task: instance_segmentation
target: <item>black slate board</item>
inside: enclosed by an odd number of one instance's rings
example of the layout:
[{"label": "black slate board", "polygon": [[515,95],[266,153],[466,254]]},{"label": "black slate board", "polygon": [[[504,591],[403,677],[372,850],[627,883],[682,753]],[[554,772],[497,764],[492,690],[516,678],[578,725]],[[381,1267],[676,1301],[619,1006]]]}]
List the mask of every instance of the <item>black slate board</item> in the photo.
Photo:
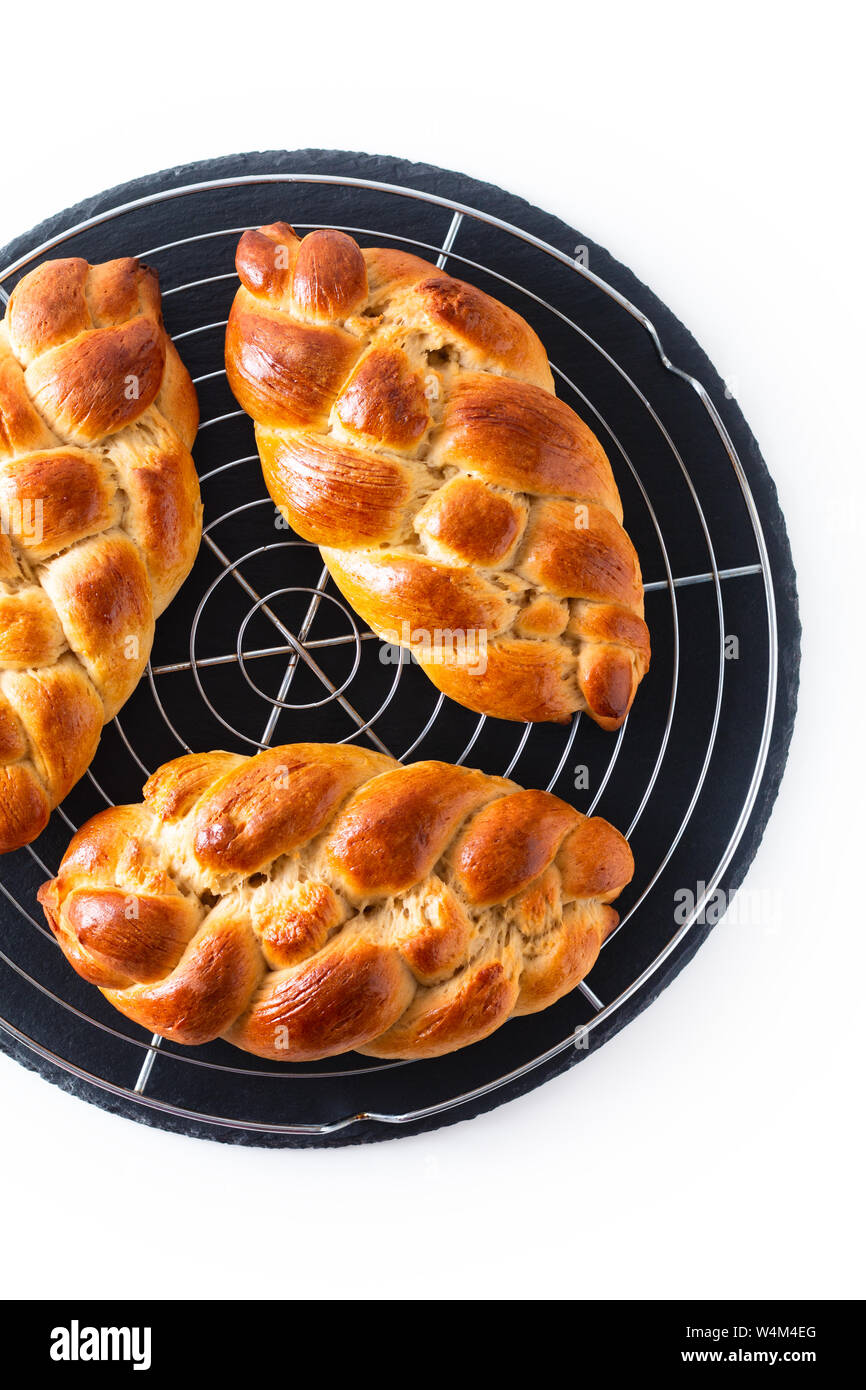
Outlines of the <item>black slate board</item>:
[{"label": "black slate board", "polygon": [[[306,1069],[305,1080],[259,1077],[254,1063],[221,1043],[200,1051],[194,1062],[178,1048],[159,1054],[144,1094],[186,1111],[280,1124],[324,1123],[363,1110],[396,1114],[433,1104],[437,1113],[404,1125],[364,1119],[327,1136],[222,1126],[143,1105],[129,1096],[148,1041],[71,973],[51,943],[20,917],[10,899],[37,918],[33,893],[43,875],[25,851],[0,861],[0,940],[7,963],[0,965],[0,1016],[10,1026],[104,1083],[99,1087],[34,1053],[8,1031],[0,1031],[3,1050],[71,1092],[118,1114],[199,1137],[260,1145],[349,1144],[415,1133],[482,1113],[566,1070],[587,1053],[572,1046],[486,1094],[445,1109],[449,1099],[524,1066],[592,1018],[592,1007],[578,991],[538,1018],[515,1020],[486,1042],[437,1062],[370,1071],[362,1059],[347,1059],[344,1076],[322,1077],[324,1063]],[[590,270],[650,318],[671,361],[705,386],[740,457],[763,528],[777,603],[779,680],[769,753],[749,820],[718,886],[729,896],[741,882],[763,833],[782,776],[795,716],[800,637],[794,570],[776,491],[747,424],[709,360],[682,324],[643,284],[584,234],[498,188],[437,168],[349,152],[311,150],[238,155],[162,171],[97,195],[19,237],[0,252],[0,268],[8,266],[43,242],[111,208],[206,180],[288,173],[345,176],[414,189],[494,215],[570,255],[579,245]],[[754,565],[757,553],[741,494],[704,406],[689,385],[663,368],[648,332],[592,283],[506,231],[466,218],[454,250],[563,311],[626,369],[676,440],[704,507],[720,568]],[[607,1003],[640,974],[672,937],[674,893],[708,880],[746,795],[760,719],[769,634],[763,631],[759,575],[724,582],[725,630],[738,635],[742,659],[730,664],[710,771],[686,832],[654,887],[593,969],[589,984]],[[211,230],[276,219],[374,228],[378,238],[407,236],[439,248],[448,230],[452,209],[354,187],[259,183],[155,202],[80,232],[47,254],[82,254],[93,260],[140,252]],[[658,514],[678,576],[707,570],[707,550],[665,443],[597,347],[589,347],[551,311],[487,272],[455,259],[447,267],[510,301],[533,322],[556,360],[598,408],[630,455]],[[719,635],[711,584],[677,590],[680,631],[680,698],[652,804],[633,841],[639,868],[633,890],[620,904],[627,912],[669,841],[708,742]],[[194,375],[213,367],[220,336],[190,332],[203,322],[223,317],[234,288],[230,273],[234,238],[203,239],[152,257],[166,288],[223,274],[220,284],[165,299],[166,321]],[[669,693],[672,641],[666,594],[646,600],[655,660],[629,722],[627,751],[613,769],[598,810],[626,828],[658,750]],[[697,922],[635,994],[590,1034],[593,1050],[649,1004],[698,949],[713,924]],[[611,739],[583,722],[572,756],[553,788],[582,808],[610,761]],[[647,581],[664,578],[659,549],[637,487],[596,418],[588,417],[609,449]],[[160,626],[153,662],[180,659],[195,607],[219,569],[203,560]],[[400,750],[412,741],[431,693],[419,671],[407,670],[397,698],[376,726]],[[256,470],[244,470],[242,496],[263,498],[221,542],[232,555],[289,538],[276,532]],[[109,726],[93,771],[115,800],[136,800],[143,777]],[[149,766],[181,751],[155,717],[145,681],[122,717],[140,753],[153,743]],[[249,421],[234,418],[201,432],[195,451],[200,473],[251,449]],[[513,775],[525,784],[545,785],[560,756],[562,732],[536,728]],[[177,697],[177,719],[190,746],[243,746],[210,721],[193,689]],[[451,705],[417,756],[454,756],[472,733],[473,719]],[[468,761],[499,772],[516,747],[515,727],[491,720]],[[280,723],[281,737],[341,738],[347,734],[335,705]],[[282,548],[258,560],[287,584],[315,584],[314,553]],[[209,692],[231,723],[244,729],[256,696],[227,680]],[[231,507],[238,473],[205,485],[206,519]],[[223,381],[201,386],[203,420],[231,412],[234,404]],[[66,803],[76,824],[103,805],[91,784],[81,783]],[[55,866],[69,833],[56,816],[35,849]],[[574,791],[569,779],[574,760],[590,768],[590,792]],[[215,631],[202,618],[200,641],[214,643],[228,607],[217,609]],[[367,658],[360,677],[368,690],[385,674]],[[81,1016],[51,1001],[49,989]]]}]

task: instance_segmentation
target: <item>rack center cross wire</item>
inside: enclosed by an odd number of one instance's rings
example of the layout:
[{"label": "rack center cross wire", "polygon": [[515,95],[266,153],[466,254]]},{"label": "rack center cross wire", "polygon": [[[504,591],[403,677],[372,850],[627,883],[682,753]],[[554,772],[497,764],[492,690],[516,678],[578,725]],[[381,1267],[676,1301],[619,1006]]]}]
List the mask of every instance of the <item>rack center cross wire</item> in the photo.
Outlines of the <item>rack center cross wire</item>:
[{"label": "rack center cross wire", "polygon": [[[195,452],[205,506],[204,540],[192,575],[159,624],[147,677],[104,735],[94,764],[35,843],[0,864],[0,1044],[20,1061],[104,1108],[196,1136],[270,1145],[359,1142],[427,1129],[490,1109],[587,1056],[655,997],[706,937],[754,856],[781,778],[795,712],[799,640],[794,574],[774,488],[745,421],[706,356],[666,307],[606,252],[560,222],[498,189],[429,167],[341,152],[307,151],[238,156],[168,171],[107,192],[21,237],[0,255],[0,299],[34,266],[52,255],[139,256],[159,270],[166,323],[197,384],[203,415]],[[262,1062],[219,1042],[191,1050],[146,1035],[69,970],[40,916],[34,892],[54,872],[74,828],[105,805],[139,800],[142,781],[160,763],[182,752],[222,746],[243,752],[294,740],[360,741],[400,758],[439,757],[547,788],[589,813],[602,813],[626,832],[636,854],[636,877],[620,901],[621,921],[586,983],[544,1014],[512,1021],[485,1042],[436,1061],[383,1063],[353,1055],[300,1067]],[[339,226],[366,244],[408,248],[502,299],[531,321],[549,350],[558,392],[589,422],[609,452],[644,575],[654,660],[625,726],[612,736],[577,715],[569,726],[514,724],[473,715],[439,695],[404,652],[380,645],[331,587],[317,549],[288,533],[265,490],[249,422],[228,391],[223,362],[224,327],[235,288],[234,249],[243,229],[281,218],[300,231]],[[749,903],[735,928],[774,929],[769,905]]]}]

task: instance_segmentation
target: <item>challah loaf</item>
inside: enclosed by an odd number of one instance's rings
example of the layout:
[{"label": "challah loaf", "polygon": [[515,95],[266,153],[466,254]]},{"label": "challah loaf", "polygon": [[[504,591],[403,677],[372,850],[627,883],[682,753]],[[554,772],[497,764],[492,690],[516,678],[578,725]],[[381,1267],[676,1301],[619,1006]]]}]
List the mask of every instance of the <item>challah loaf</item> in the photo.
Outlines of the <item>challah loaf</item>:
[{"label": "challah loaf", "polygon": [[300,240],[285,222],[244,233],[235,258],[241,281],[226,330],[228,380],[241,406],[253,417],[266,484],[294,531],[318,545],[338,587],[380,638],[411,648],[436,687],[473,710],[509,719],[565,721],[584,708],[606,730],[621,726],[650,660],[639,560],[621,524],[622,506],[605,451],[587,425],[556,396],[544,348],[529,326],[505,305],[414,256],[390,249],[361,250],[350,235],[321,229]]},{"label": "challah loaf", "polygon": [[0,333],[0,853],[22,846],[41,833],[51,812],[85,771],[96,750],[102,725],[114,716],[138,682],[150,654],[155,617],[167,606],[193,564],[202,530],[198,477],[189,451],[198,426],[195,388],[162,326],[157,274],[132,258],[92,266],[78,258],[47,261],[22,279],[12,293]]},{"label": "challah loaf", "polygon": [[41,888],[38,897],[68,961],[127,1017],[179,1043],[200,1044],[221,1035],[244,1050],[275,1060],[308,1061],[354,1049],[381,1058],[432,1058],[486,1037],[511,1016],[536,1012],[555,1002],[586,975],[618,917],[610,903],[630,880],[634,866],[627,842],[606,820],[585,817],[557,797],[459,766],[429,761],[403,767],[386,756],[351,745],[294,744],[247,757],[224,752],[188,755],[162,766],[144,787],[144,803],[102,811],[75,835],[56,877]]}]

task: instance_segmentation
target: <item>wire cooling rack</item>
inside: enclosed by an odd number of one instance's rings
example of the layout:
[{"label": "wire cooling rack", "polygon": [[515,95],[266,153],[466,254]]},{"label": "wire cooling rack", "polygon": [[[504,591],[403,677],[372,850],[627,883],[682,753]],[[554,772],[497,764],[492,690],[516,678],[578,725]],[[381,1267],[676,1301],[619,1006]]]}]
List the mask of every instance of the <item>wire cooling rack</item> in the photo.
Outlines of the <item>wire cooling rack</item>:
[{"label": "wire cooling rack", "polygon": [[[601,249],[508,194],[440,171],[351,155],[249,155],[156,175],[66,214],[14,244],[0,271],[0,299],[32,266],[53,255],[137,255],[159,270],[166,323],[197,384],[203,415],[195,452],[205,505],[203,543],[193,574],[160,623],[146,678],[104,736],[96,760],[36,843],[0,862],[0,1035],[7,1050],[88,1099],[136,1118],[198,1135],[269,1144],[355,1142],[428,1128],[487,1109],[584,1057],[657,993],[708,931],[706,907],[741,879],[770,810],[790,735],[797,667],[796,602],[783,522],[754,441],[709,363],[675,319]],[[63,961],[34,901],[37,886],[55,871],[73,829],[106,805],[139,799],[142,781],[162,762],[183,752],[221,746],[243,752],[300,739],[361,742],[404,760],[436,756],[549,788],[588,814],[602,813],[623,829],[636,852],[637,876],[620,901],[621,921],[586,983],[544,1015],[512,1021],[486,1042],[434,1062],[384,1063],[352,1055],[301,1067],[260,1062],[219,1042],[191,1051],[150,1036],[118,1014]],[[611,736],[577,715],[568,727],[506,723],[473,715],[438,694],[404,651],[383,646],[343,602],[314,548],[287,531],[264,488],[250,425],[228,391],[223,363],[223,331],[236,283],[232,256],[243,229],[281,218],[300,231],[336,225],[366,244],[406,247],[506,300],[532,323],[549,349],[558,392],[591,424],[609,452],[644,573],[654,661],[625,726]],[[781,653],[785,698],[777,701]]]}]

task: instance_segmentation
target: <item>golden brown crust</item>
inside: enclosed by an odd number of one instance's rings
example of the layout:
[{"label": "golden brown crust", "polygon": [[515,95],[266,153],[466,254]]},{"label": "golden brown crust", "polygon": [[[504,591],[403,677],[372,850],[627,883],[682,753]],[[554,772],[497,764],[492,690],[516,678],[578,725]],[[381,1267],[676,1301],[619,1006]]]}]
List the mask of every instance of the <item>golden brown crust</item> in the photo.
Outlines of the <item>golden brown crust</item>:
[{"label": "golden brown crust", "polygon": [[68,550],[46,565],[41,574],[42,587],[51,601],[71,650],[75,653],[104,704],[104,722],[113,717],[135,688],[140,674],[142,652],[148,653],[152,645],[154,624],[153,606],[148,576],[138,547],[120,530],[91,538]]},{"label": "golden brown crust", "polygon": [[100,696],[78,660],[67,652],[55,664],[24,671],[7,670],[0,675],[0,686],[24,733],[28,747],[30,768],[40,780],[52,807],[66,796],[94,756],[104,720],[104,707]]},{"label": "golden brown crust", "polygon": [[389,758],[354,746],[300,744],[274,748],[249,759],[223,752],[189,755],[165,765],[147,783],[143,805],[109,809],[92,819],[73,839],[57,875],[38,892],[47,919],[70,963],[129,1018],[180,1043],[199,1043],[221,1035],[244,1050],[275,1060],[306,1062],[356,1048],[382,1058],[434,1057],[487,1036],[513,1014],[544,1008],[584,978],[618,917],[608,905],[633,876],[632,854],[620,833],[600,818],[588,819],[549,792],[523,791],[508,780],[436,761],[402,767]]},{"label": "golden brown crust", "polygon": [[[0,499],[8,517],[8,533],[14,540],[17,549],[36,564],[84,539],[119,523],[122,511],[115,483],[105,459],[81,450],[61,449],[34,453],[0,467]],[[41,524],[34,526],[38,506]]]},{"label": "golden brown crust", "polygon": [[[412,647],[436,632],[449,635],[421,664],[439,688],[474,710],[504,718],[562,721],[583,709],[605,729],[622,724],[650,660],[640,567],[622,523],[622,505],[605,451],[591,430],[564,402],[557,400],[543,347],[529,326],[509,307],[410,254],[383,248],[362,251],[346,233],[321,229],[300,240],[286,222],[244,233],[236,253],[241,285],[231,310],[226,341],[227,378],[242,407],[253,416],[265,480],[277,505],[296,532],[319,545],[338,587],[381,639]],[[472,629],[472,643],[452,640]]]},{"label": "golden brown crust", "polygon": [[249,1007],[225,1034],[230,1041],[260,1056],[303,1062],[316,1060],[361,1047],[389,1028],[404,1011],[414,992],[412,978],[395,950],[361,938],[345,942],[338,940],[299,967],[269,976],[250,1001]]},{"label": "golden brown crust", "polygon": [[419,663],[435,686],[457,702],[479,712],[502,718],[517,718],[528,721],[568,722],[579,705],[576,662],[570,649],[561,643],[538,640],[522,641],[506,637],[488,646],[486,662],[487,684],[482,690],[470,669],[453,654],[445,648],[434,661],[427,661],[423,653],[419,654]]},{"label": "golden brown crust", "polygon": [[619,920],[615,910],[602,904],[595,904],[591,911],[580,913],[572,904],[563,910],[561,930],[545,934],[540,942],[535,942],[525,955],[525,967],[520,980],[520,990],[514,1009],[516,1016],[534,1013],[553,1004],[582,980],[596,959],[601,946]]},{"label": "golden brown crust", "polygon": [[58,659],[65,644],[64,634],[55,607],[43,589],[35,585],[8,593],[0,593],[0,665],[8,669],[23,670],[32,667],[53,665]]},{"label": "golden brown crust", "polygon": [[622,519],[621,503],[605,452],[588,426],[563,402],[535,385],[506,378],[467,372],[455,379],[442,414],[441,431],[436,445],[438,458],[516,492],[594,502],[608,509],[619,523]]},{"label": "golden brown crust", "polygon": [[564,840],[556,861],[561,874],[562,891],[571,898],[596,897],[603,903],[609,903],[620,892],[622,883],[630,881],[634,871],[633,857],[627,841],[607,822],[600,817],[580,819]]},{"label": "golden brown crust", "polygon": [[578,588],[584,601],[614,602],[632,610],[643,601],[639,563],[631,543],[607,510],[587,504],[588,525],[576,527],[573,508],[568,501],[543,500],[533,507],[516,566],[519,573],[533,584],[558,597],[570,598]]},{"label": "golden brown crust", "polygon": [[237,399],[258,423],[268,426],[302,427],[325,422],[342,386],[359,355],[359,345],[353,337],[341,330],[288,320],[266,305],[262,306],[242,288],[234,302],[227,327],[226,350],[229,383]]},{"label": "golden brown crust", "polygon": [[505,1022],[513,1014],[518,994],[516,953],[510,952],[511,960],[492,960],[457,974],[450,980],[417,994],[413,1002],[387,1031],[358,1050],[375,1057],[394,1059],[413,1059],[439,1056],[487,1037]]},{"label": "golden brown crust", "polygon": [[451,840],[456,828],[469,812],[488,799],[497,780],[461,767],[430,761],[384,773],[359,790],[331,828],[327,853],[329,867],[335,872],[343,889],[355,899],[393,895],[410,888],[428,876]]},{"label": "golden brown crust", "polygon": [[454,847],[454,866],[456,879],[470,903],[482,908],[503,902],[529,886],[553,860],[565,834],[581,819],[578,812],[551,794],[536,790],[525,790],[494,802],[475,818]]},{"label": "golden brown crust", "polygon": [[414,619],[410,630],[412,634],[444,632],[439,623],[444,612],[448,614],[448,631],[469,634],[482,630],[495,636],[506,632],[517,605],[483,575],[468,567],[448,566],[385,547],[376,552],[357,550],[339,550],[322,545],[322,554],[341,591],[362,617],[388,641],[401,642],[406,613],[410,604]]},{"label": "golden brown crust", "polygon": [[155,984],[137,984],[129,988],[105,989],[106,996],[122,1013],[156,1033],[184,1044],[201,1044],[226,1031],[250,996],[261,974],[261,954],[245,923],[233,917],[230,905],[220,904],[208,916],[178,965],[171,973]]},{"label": "golden brown crust", "polygon": [[43,784],[32,767],[20,760],[10,765],[0,766],[0,854],[14,849],[36,837],[47,826],[52,806]]},{"label": "golden brown crust", "polygon": [[6,318],[16,356],[24,368],[43,352],[67,341],[88,330],[93,325],[86,298],[88,263],[79,257],[49,261],[29,273],[13,291],[7,311]]},{"label": "golden brown crust", "polygon": [[251,293],[280,299],[291,291],[292,276],[299,244],[293,229],[284,223],[276,223],[257,229],[251,229],[244,233],[237,247],[236,264],[241,281]]},{"label": "golden brown crust", "polygon": [[240,755],[219,751],[186,755],[162,765],[148,780],[143,789],[144,801],[162,821],[168,823],[184,817],[205,791],[226,774],[244,765],[245,759]]},{"label": "golden brown crust", "polygon": [[162,378],[165,362],[164,334],[154,322],[140,317],[120,327],[92,330],[35,358],[25,373],[25,384],[38,411],[60,438],[82,443],[95,443],[136,420],[155,400]]},{"label": "golden brown crust", "polygon": [[415,446],[432,424],[422,377],[413,370],[409,355],[395,347],[370,350],[362,359],[348,380],[336,404],[336,415],[347,434],[373,442],[378,441],[391,450],[408,450]]},{"label": "golden brown crust", "polygon": [[167,606],[192,566],[202,531],[198,477],[189,451],[199,422],[195,389],[162,325],[157,274],[130,257],[95,266],[73,258],[46,262],[18,282],[0,326],[0,826],[0,852],[19,847],[39,835],[52,809],[78,780],[93,757],[102,723],[113,716],[135,688],[151,652],[155,617]]},{"label": "golden brown crust", "polygon": [[292,297],[303,315],[327,322],[345,317],[360,308],[367,298],[368,287],[365,263],[358,247],[351,238],[331,229],[319,229],[307,236],[298,248],[292,275]]},{"label": "golden brown crust", "polygon": [[512,555],[525,525],[527,512],[526,504],[514,496],[495,491],[479,479],[458,474],[449,480],[425,505],[415,518],[416,530],[424,539],[432,557],[450,563],[491,569],[505,564]]},{"label": "golden brown crust", "polygon": [[105,984],[113,980],[127,985],[134,982],[150,983],[159,980],[176,966],[201,917],[197,905],[182,896],[132,895],[115,888],[73,893],[67,901],[65,920],[74,936],[82,958],[98,966],[98,971],[87,977],[94,983]]},{"label": "golden brown crust", "polygon": [[345,796],[371,775],[371,770],[382,766],[382,756],[351,746],[295,745],[266,751],[227,772],[197,806],[194,825],[194,852],[199,865],[214,872],[251,874],[265,867],[275,858],[288,854],[321,831]]},{"label": "golden brown crust", "polygon": [[259,938],[265,960],[272,969],[292,966],[321,950],[331,932],[345,920],[346,914],[338,897],[328,885],[321,882],[301,882],[288,889],[274,902],[255,902],[251,909],[254,928]]},{"label": "golden brown crust", "polygon": [[397,460],[386,460],[375,466],[367,454],[355,447],[304,433],[284,440],[278,432],[258,428],[257,438],[271,494],[294,529],[323,546],[341,545],[347,535],[362,535],[369,544],[391,540],[400,535],[412,486],[410,472]]}]

